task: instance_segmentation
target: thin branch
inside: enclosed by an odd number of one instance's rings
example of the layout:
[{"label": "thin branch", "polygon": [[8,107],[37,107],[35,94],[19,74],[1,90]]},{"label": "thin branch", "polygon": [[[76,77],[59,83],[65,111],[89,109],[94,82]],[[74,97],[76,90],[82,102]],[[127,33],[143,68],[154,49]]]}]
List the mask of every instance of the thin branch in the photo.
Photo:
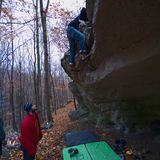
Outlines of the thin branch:
[{"label": "thin branch", "polygon": [[49,0],[47,1],[46,10],[48,10],[49,4]]},{"label": "thin branch", "polygon": [[[12,22],[12,24],[16,24],[23,25],[27,24],[37,19],[35,18],[32,19],[25,22]],[[0,22],[0,24],[10,24],[10,22]],[[47,16],[47,18],[52,18],[54,17],[52,16]],[[55,19],[59,17],[58,16],[53,18],[55,18]],[[41,17],[38,17],[39,20]]]},{"label": "thin branch", "polygon": [[26,42],[33,40],[33,38],[31,38],[27,40],[20,45],[14,49],[14,52],[19,48],[24,45],[28,43]]}]

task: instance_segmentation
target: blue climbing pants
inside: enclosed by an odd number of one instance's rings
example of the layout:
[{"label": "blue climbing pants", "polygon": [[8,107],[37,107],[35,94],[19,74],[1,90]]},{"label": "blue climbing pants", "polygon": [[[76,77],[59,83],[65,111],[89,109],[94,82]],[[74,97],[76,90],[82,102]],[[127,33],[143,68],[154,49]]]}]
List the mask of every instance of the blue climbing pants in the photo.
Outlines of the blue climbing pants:
[{"label": "blue climbing pants", "polygon": [[69,41],[70,51],[70,63],[73,64],[74,64],[75,48],[77,41],[79,45],[79,53],[83,53],[86,52],[86,41],[85,34],[83,33],[71,26],[68,26],[67,31],[67,36]]}]

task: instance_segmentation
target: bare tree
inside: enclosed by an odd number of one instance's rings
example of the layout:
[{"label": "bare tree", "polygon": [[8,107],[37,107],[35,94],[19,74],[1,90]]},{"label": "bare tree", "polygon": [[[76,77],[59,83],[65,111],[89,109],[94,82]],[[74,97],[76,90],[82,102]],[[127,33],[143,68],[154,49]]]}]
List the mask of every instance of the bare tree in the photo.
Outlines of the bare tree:
[{"label": "bare tree", "polygon": [[[42,103],[41,99],[42,95],[41,90],[41,73],[40,58],[40,48],[39,43],[40,45],[39,34],[39,24],[38,9],[38,0],[36,0],[36,4],[35,5],[33,0],[33,4],[35,9],[36,16],[35,19],[35,25],[34,29],[35,27],[34,34],[34,42],[35,46],[34,44],[35,61],[35,90],[36,104],[39,110],[42,110]],[[42,117],[41,115],[40,117]]]},{"label": "bare tree", "polygon": [[1,16],[2,4],[3,0],[0,0],[0,16]]},{"label": "bare tree", "polygon": [[48,58],[49,60],[48,51],[47,35],[47,24],[46,20],[49,3],[49,0],[47,2],[46,8],[44,10],[43,5],[43,0],[40,0],[40,6],[41,20],[43,32],[43,36],[44,50],[44,62],[45,78],[45,94],[44,92],[45,100],[45,106],[47,110],[47,119],[48,121],[52,121],[52,118],[50,106],[50,94],[49,79],[49,67]]},{"label": "bare tree", "polygon": [[9,76],[9,71],[8,74],[10,81],[10,103],[12,114],[12,125],[14,130],[17,130],[17,126],[15,118],[15,113],[14,98],[14,49],[13,34],[13,29],[12,18],[10,22],[11,28],[11,71]]}]

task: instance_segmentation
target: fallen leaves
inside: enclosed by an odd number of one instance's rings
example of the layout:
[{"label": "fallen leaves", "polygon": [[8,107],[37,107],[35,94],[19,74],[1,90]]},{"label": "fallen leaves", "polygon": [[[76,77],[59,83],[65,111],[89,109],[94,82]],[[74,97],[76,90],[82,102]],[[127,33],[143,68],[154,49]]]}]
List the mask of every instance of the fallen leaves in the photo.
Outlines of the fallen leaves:
[{"label": "fallen leaves", "polygon": [[[74,107],[73,103],[68,103],[64,108],[60,108],[57,112],[57,116],[53,114],[53,127],[45,131],[44,130],[43,137],[39,143],[37,152],[36,156],[36,160],[61,160],[62,158],[62,149],[66,147],[65,145],[64,138],[65,133],[72,130],[73,131],[79,130],[79,121],[77,121],[71,122],[68,116],[68,113],[74,109]],[[11,160],[22,160],[22,155],[21,151],[15,150],[17,151],[12,152],[11,156]]]}]

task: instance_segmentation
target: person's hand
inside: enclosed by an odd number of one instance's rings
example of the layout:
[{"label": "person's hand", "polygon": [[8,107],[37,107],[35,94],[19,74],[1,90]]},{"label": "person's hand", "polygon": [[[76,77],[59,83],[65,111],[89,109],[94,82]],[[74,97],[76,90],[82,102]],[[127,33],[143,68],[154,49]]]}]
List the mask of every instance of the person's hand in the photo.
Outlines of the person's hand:
[{"label": "person's hand", "polygon": [[82,26],[85,26],[86,24],[83,20],[79,20],[80,24],[78,25]]},{"label": "person's hand", "polygon": [[79,30],[82,32],[84,32],[86,27],[86,23],[84,21],[80,20],[79,19],[80,24],[79,25]]}]

